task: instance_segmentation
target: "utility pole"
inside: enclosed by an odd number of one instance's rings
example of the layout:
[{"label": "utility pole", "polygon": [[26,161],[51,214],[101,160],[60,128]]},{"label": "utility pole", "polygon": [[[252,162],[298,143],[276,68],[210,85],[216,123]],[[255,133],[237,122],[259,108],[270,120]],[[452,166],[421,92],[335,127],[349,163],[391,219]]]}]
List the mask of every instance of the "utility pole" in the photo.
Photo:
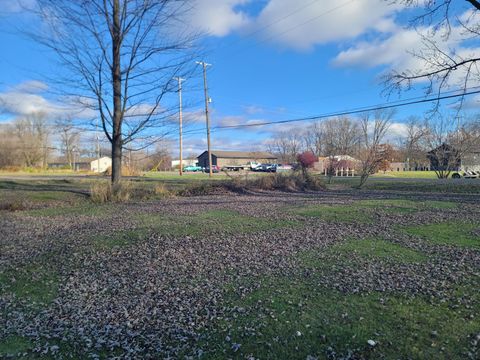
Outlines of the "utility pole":
[{"label": "utility pole", "polygon": [[178,81],[179,104],[179,162],[180,160],[179,169],[179,175],[182,176],[183,174],[183,161],[182,140],[183,142],[182,133],[182,83],[185,79],[178,77],[174,78]]},{"label": "utility pole", "polygon": [[96,138],[97,156],[97,173],[100,173],[100,153],[99,136],[99,120],[97,116],[96,127]]},{"label": "utility pole", "polygon": [[212,65],[205,62],[204,61],[200,62],[197,61],[196,63],[203,66],[204,87],[205,101],[205,113],[206,117],[207,137],[207,148],[208,152],[209,172],[209,177],[212,177],[213,172],[212,171],[212,156],[211,152],[210,131],[209,111],[208,106],[209,102],[208,91],[206,71],[207,66],[211,66]]}]

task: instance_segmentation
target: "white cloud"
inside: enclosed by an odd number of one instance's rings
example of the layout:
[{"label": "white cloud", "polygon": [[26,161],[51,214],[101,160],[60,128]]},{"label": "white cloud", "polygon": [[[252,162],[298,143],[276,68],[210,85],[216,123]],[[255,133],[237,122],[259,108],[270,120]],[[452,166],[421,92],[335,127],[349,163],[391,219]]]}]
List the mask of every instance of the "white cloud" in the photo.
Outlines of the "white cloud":
[{"label": "white cloud", "polygon": [[339,53],[332,62],[337,66],[348,66],[375,67],[381,65],[401,65],[405,68],[406,63],[412,58],[411,51],[420,49],[422,45],[421,38],[417,32],[413,30],[398,29],[393,35],[384,40],[375,40],[371,42],[363,41],[357,43],[353,46]]},{"label": "white cloud", "polygon": [[300,0],[296,1],[286,0],[270,0],[266,7],[262,10],[254,25],[259,29],[266,27],[262,32],[264,38],[295,49],[308,49],[317,44],[324,44],[332,42],[353,39],[370,30],[385,31],[390,29],[393,25],[393,21],[390,17],[399,9],[400,5],[390,5],[387,1],[369,0],[347,0],[339,2],[333,2],[329,0],[321,0],[314,2],[310,0]]},{"label": "white cloud", "polygon": [[[458,63],[465,59],[480,57],[480,47],[472,47],[473,43],[468,43],[464,27],[459,24],[452,23],[450,33],[448,37],[443,36],[442,32],[437,32],[431,27],[418,28],[417,30],[407,29],[397,26],[388,34],[384,34],[382,38],[370,41],[359,41],[346,50],[342,51],[333,59],[332,64],[341,67],[371,67],[384,66],[395,69],[398,73],[406,71],[412,74],[419,74],[441,70],[455,58]],[[468,83],[464,85],[468,70],[468,66],[461,66],[451,73],[446,85],[454,88],[466,86],[478,86],[478,78],[470,78]],[[420,78],[418,82],[426,81],[428,79]],[[464,14],[460,17],[468,16]]]},{"label": "white cloud", "polygon": [[44,113],[52,117],[71,116],[85,119],[94,117],[94,112],[86,108],[75,105],[73,99],[64,98],[62,103],[56,102],[49,100],[45,97],[48,87],[45,83],[37,81],[26,81],[10,88],[0,93],[0,110],[13,116],[23,116],[35,113]]},{"label": "white cloud", "polygon": [[245,113],[251,115],[264,113],[266,111],[263,107],[255,105],[248,105],[243,107]]},{"label": "white cloud", "polygon": [[17,92],[23,92],[35,94],[36,93],[40,93],[45,91],[49,88],[47,84],[43,82],[35,80],[31,80],[19,84],[11,88],[13,89],[10,90]]},{"label": "white cloud", "polygon": [[245,124],[246,120],[245,117],[241,116],[226,116],[221,118],[220,118],[217,123],[218,126],[224,127],[237,126],[243,124]]},{"label": "white cloud", "polygon": [[394,122],[390,124],[390,125],[387,132],[386,133],[386,138],[390,139],[394,139],[403,138],[407,136],[408,132],[408,126],[404,123]]},{"label": "white cloud", "polygon": [[24,92],[13,91],[0,94],[0,108],[9,113],[16,115],[25,115],[38,112],[53,113],[62,112],[62,108],[57,106],[50,102],[40,95],[28,93]]},{"label": "white cloud", "polygon": [[194,110],[192,111],[188,111],[183,113],[183,119],[185,123],[200,123],[205,122],[205,114],[204,110]]},{"label": "white cloud", "polygon": [[210,35],[219,37],[227,35],[231,32],[247,25],[250,21],[248,15],[243,11],[237,9],[238,6],[248,3],[251,0],[195,0],[189,23],[196,28],[203,30]]}]

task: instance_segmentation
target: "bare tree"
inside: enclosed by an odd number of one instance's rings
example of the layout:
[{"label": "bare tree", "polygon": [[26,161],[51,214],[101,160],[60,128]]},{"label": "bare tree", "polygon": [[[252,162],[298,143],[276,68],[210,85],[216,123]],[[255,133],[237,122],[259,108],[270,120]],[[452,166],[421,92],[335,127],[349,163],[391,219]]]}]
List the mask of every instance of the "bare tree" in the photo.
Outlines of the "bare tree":
[{"label": "bare tree", "polygon": [[358,149],[361,138],[361,129],[358,121],[345,117],[338,117],[327,121],[324,123],[325,145],[325,155],[329,156],[332,155],[353,155]]},{"label": "bare tree", "polygon": [[16,141],[19,150],[23,158],[24,166],[30,167],[41,166],[46,169],[49,154],[51,149],[49,143],[50,137],[47,121],[46,113],[37,112],[17,119],[12,123],[12,131]]},{"label": "bare tree", "polygon": [[34,38],[55,51],[68,74],[69,78],[60,82],[66,94],[84,106],[98,111],[102,127],[112,147],[112,183],[116,184],[121,180],[122,149],[132,141],[142,138],[144,146],[149,145],[157,135],[155,129],[169,125],[173,109],[161,103],[167,94],[176,90],[172,81],[173,76],[185,76],[188,66],[192,64],[190,50],[195,39],[182,19],[188,8],[188,0],[100,0],[78,1],[38,0],[31,10],[42,20],[41,35],[38,28],[33,30]]},{"label": "bare tree", "polygon": [[314,153],[317,157],[322,155],[324,151],[324,129],[323,122],[317,121],[307,127],[304,135],[302,136],[304,144],[304,148],[308,151]]},{"label": "bare tree", "polygon": [[13,167],[21,167],[23,164],[23,158],[21,154],[21,149],[15,136],[11,124],[0,124],[0,168]]},{"label": "bare tree", "polygon": [[65,161],[69,164],[70,168],[72,168],[73,158],[73,153],[74,149],[79,147],[80,132],[75,126],[72,118],[66,117],[68,118],[58,119],[55,121],[56,129],[58,129],[59,134],[61,143],[61,149],[65,157]]},{"label": "bare tree", "polygon": [[426,137],[426,141],[430,148],[427,156],[431,163],[431,169],[435,171],[437,177],[441,179],[449,177],[452,171],[459,171],[462,165],[462,159],[468,156],[474,149],[478,148],[478,144],[480,140],[480,130],[478,120],[474,119],[460,124],[458,118],[456,123],[450,119],[454,116],[438,114],[435,120],[428,123],[428,133]]},{"label": "bare tree", "polygon": [[280,132],[275,135],[271,141],[268,146],[268,150],[273,153],[278,155],[281,162],[288,163],[292,163],[296,161],[297,156],[302,150],[302,137],[299,133],[295,132]]},{"label": "bare tree", "polygon": [[394,111],[390,109],[388,110],[378,110],[372,113],[367,113],[363,114],[360,122],[361,124],[362,138],[360,154],[361,166],[359,188],[363,186],[370,175],[374,174],[378,169],[384,160],[389,158],[390,154],[388,152],[391,147],[381,144],[390,125],[394,112]]},{"label": "bare tree", "polygon": [[406,121],[407,130],[406,135],[401,142],[402,151],[405,159],[408,163],[409,167],[413,167],[416,169],[419,167],[423,167],[426,159],[425,155],[427,151],[426,141],[429,130],[426,122],[422,122],[418,117],[411,117]]},{"label": "bare tree", "polygon": [[[426,94],[439,93],[452,86],[460,86],[465,94],[472,85],[478,86],[480,73],[478,65],[480,59],[477,51],[457,51],[446,42],[453,37],[455,44],[459,44],[463,41],[470,41],[478,40],[480,33],[479,15],[480,11],[480,1],[474,0],[455,1],[447,0],[436,1],[432,0],[396,0],[392,2],[403,4],[409,7],[416,8],[415,16],[411,19],[411,26],[417,30],[423,41],[423,49],[411,54],[423,64],[417,68],[395,70],[387,76],[387,89],[408,89],[419,83],[427,82]],[[462,97],[459,106],[463,104],[464,98]]]}]

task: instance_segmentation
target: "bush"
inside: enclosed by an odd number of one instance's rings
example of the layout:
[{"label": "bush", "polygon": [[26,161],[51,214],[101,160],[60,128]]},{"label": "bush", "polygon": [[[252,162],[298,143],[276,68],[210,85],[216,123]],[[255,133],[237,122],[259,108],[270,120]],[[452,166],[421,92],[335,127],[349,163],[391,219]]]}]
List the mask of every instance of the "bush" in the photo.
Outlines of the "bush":
[{"label": "bush", "polygon": [[[121,175],[124,176],[140,176],[141,174],[139,170],[135,168],[124,165],[122,165],[121,171]],[[103,174],[107,176],[111,176],[112,172],[112,168],[110,167],[108,167]]]},{"label": "bush", "polygon": [[93,184],[90,188],[90,194],[91,200],[95,203],[120,202],[125,202],[131,200],[146,200],[161,197],[168,197],[174,195],[163,185],[165,184],[158,183],[153,186],[149,184],[137,183],[133,181],[123,181],[113,186],[109,181],[100,181]]},{"label": "bush", "polygon": [[157,183],[154,188],[153,190],[155,195],[158,197],[170,197],[174,195],[163,183]]},{"label": "bush", "polygon": [[126,181],[122,182],[118,184],[113,185],[108,181],[100,181],[93,184],[90,188],[90,194],[91,200],[95,203],[118,202],[123,202],[128,201],[132,197],[133,187],[130,181]]},{"label": "bush", "polygon": [[311,190],[316,191],[325,189],[323,182],[317,177],[310,176],[305,177],[301,171],[289,174],[273,174],[249,179],[241,177],[237,177],[229,181],[210,183],[201,183],[190,186],[178,192],[180,196],[196,196],[209,195],[223,193],[245,193],[251,190],[262,190],[273,191],[275,190],[293,192]]},{"label": "bush", "polygon": [[8,211],[13,212],[17,211],[26,210],[27,206],[24,200],[19,198],[16,198],[16,199],[0,201],[0,210]]},{"label": "bush", "polygon": [[288,174],[274,174],[257,178],[252,180],[246,185],[251,188],[265,190],[270,190],[291,191],[289,192],[312,190],[317,191],[326,188],[320,178],[311,176],[306,176],[301,171]]}]

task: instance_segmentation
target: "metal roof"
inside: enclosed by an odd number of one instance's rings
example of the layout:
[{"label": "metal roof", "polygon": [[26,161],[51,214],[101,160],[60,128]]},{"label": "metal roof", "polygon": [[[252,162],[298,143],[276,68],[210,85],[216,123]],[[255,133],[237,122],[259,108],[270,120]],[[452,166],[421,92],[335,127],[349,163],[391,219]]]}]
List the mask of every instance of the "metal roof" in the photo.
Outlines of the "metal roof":
[{"label": "metal roof", "polygon": [[[272,155],[271,153],[259,151],[255,152],[227,151],[212,150],[211,153],[218,158],[226,158],[249,159],[277,159],[277,156]],[[205,151],[197,157],[200,157],[208,151]]]}]

